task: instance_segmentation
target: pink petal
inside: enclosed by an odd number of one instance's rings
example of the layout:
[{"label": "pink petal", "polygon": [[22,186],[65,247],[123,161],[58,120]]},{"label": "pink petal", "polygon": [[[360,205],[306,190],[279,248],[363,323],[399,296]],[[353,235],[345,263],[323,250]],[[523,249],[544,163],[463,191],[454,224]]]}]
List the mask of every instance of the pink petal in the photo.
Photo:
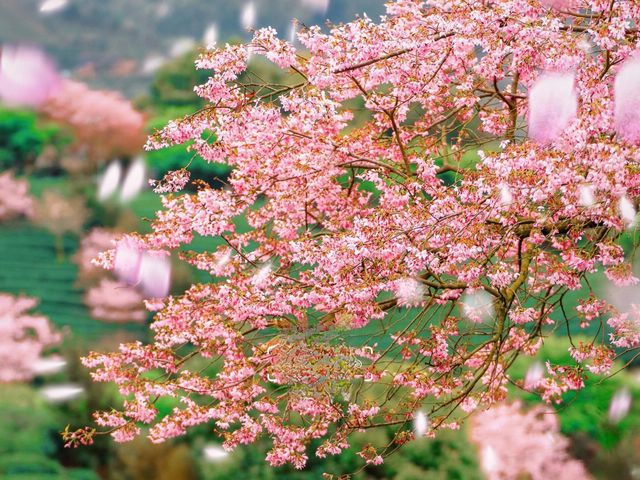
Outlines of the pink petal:
[{"label": "pink petal", "polygon": [[38,107],[55,94],[60,86],[61,80],[53,63],[42,51],[32,47],[7,45],[2,47],[0,55],[0,100],[10,106],[17,106]]},{"label": "pink petal", "polygon": [[141,191],[147,183],[146,170],[145,164],[142,158],[138,157],[131,166],[130,166],[123,183],[120,197],[122,202],[127,202],[134,199]]},{"label": "pink petal", "polygon": [[637,144],[640,143],[640,57],[637,56],[626,61],[616,76],[614,87],[615,106],[614,121],[616,130],[619,136],[628,142]]},{"label": "pink petal", "polygon": [[164,298],[169,294],[171,273],[171,264],[168,256],[157,254],[145,253],[142,258],[140,269],[140,281],[143,292],[149,297],[154,298]]},{"label": "pink petal", "polygon": [[536,142],[544,144],[554,141],[570,124],[577,116],[578,99],[574,87],[574,78],[573,74],[551,73],[543,73],[529,90],[529,137]]},{"label": "pink petal", "polygon": [[114,268],[116,275],[120,281],[124,282],[130,285],[136,284],[139,280],[140,276],[142,253],[138,247],[130,240],[125,238],[117,243],[114,265]]}]

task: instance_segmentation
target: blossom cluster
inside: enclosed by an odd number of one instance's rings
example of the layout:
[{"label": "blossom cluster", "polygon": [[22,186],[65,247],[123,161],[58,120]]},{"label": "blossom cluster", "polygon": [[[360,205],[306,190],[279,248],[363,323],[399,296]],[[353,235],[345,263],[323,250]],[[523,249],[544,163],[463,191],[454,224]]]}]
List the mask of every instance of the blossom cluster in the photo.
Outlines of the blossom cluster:
[{"label": "blossom cluster", "polygon": [[[212,282],[195,284],[182,294],[157,302],[152,343],[123,344],[118,352],[89,355],[84,361],[97,381],[114,382],[127,399],[123,410],[96,414],[98,422],[122,442],[137,436],[146,425],[152,441],[164,441],[200,424],[213,424],[229,450],[265,435],[274,444],[266,459],[273,465],[305,466],[313,440],[321,441],[317,455],[338,454],[348,447],[350,434],[378,426],[395,426],[404,442],[416,411],[424,412],[427,436],[443,428],[458,428],[462,413],[488,407],[506,398],[511,366],[518,355],[536,355],[544,336],[598,322],[612,330],[612,340],[574,348],[572,363],[542,367],[526,387],[550,402],[560,401],[565,392],[582,388],[587,371],[606,372],[617,355],[614,347],[636,348],[640,341],[634,313],[619,312],[583,280],[599,270],[616,286],[638,283],[619,240],[634,225],[640,190],[639,102],[640,80],[635,73],[640,40],[634,19],[640,18],[639,2],[506,0],[394,0],[378,24],[365,17],[324,32],[315,26],[298,32],[303,51],[296,52],[271,29],[259,30],[249,45],[231,45],[201,54],[196,67],[211,70],[210,79],[195,91],[210,103],[203,110],[170,123],[149,141],[148,149],[189,142],[203,159],[232,166],[227,188],[217,190],[201,184],[196,192],[181,192],[182,174],[171,177],[150,233],[127,237],[137,250],[180,251],[181,259],[212,275]],[[263,55],[291,75],[282,85],[259,85],[241,78],[251,55]],[[574,312],[564,309],[563,296],[583,288],[591,299]],[[368,445],[358,455],[376,465],[396,447]],[[153,405],[158,397],[171,397],[179,406],[161,418]],[[103,265],[125,271],[137,261],[118,262],[113,253],[102,256]],[[211,239],[211,249],[187,250],[195,238]],[[166,375],[145,375],[158,369]]]},{"label": "blossom cluster", "polygon": [[46,348],[56,344],[61,340],[61,335],[54,330],[47,317],[41,315],[29,313],[38,303],[35,299],[24,297],[17,297],[3,293],[0,296],[0,383],[29,380],[37,373],[35,369]]}]

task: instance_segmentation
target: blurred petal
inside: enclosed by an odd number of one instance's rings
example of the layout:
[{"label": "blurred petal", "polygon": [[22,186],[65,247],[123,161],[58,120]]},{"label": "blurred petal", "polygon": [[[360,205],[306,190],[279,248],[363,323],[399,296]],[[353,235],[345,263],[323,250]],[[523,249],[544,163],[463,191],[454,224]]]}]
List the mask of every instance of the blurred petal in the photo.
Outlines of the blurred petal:
[{"label": "blurred petal", "polygon": [[56,355],[46,357],[42,357],[38,359],[31,365],[31,369],[34,374],[39,375],[48,375],[58,373],[64,370],[68,362],[63,358]]},{"label": "blurred petal", "polygon": [[525,390],[531,390],[536,388],[538,383],[544,378],[544,367],[541,362],[536,362],[531,365],[527,371],[524,381],[524,386]]},{"label": "blurred petal", "polygon": [[623,220],[630,226],[635,222],[635,218],[637,213],[634,206],[630,200],[625,196],[620,198],[618,206],[620,215]]},{"label": "blurred petal", "polygon": [[69,384],[60,384],[47,386],[40,389],[41,395],[48,401],[55,403],[59,403],[76,399],[84,393],[84,388],[77,384],[67,383]]},{"label": "blurred petal", "polygon": [[416,437],[421,437],[425,436],[429,426],[429,421],[427,415],[422,411],[418,411],[414,414],[413,425],[414,433]]},{"label": "blurred petal", "polygon": [[621,421],[628,413],[630,409],[632,399],[630,394],[628,390],[624,389],[615,393],[611,401],[609,409],[609,420],[613,423],[617,423]]},{"label": "blurred petal", "polygon": [[248,2],[243,8],[241,13],[240,20],[241,25],[245,30],[253,28],[255,26],[257,14],[256,8],[254,2]]},{"label": "blurred petal", "polygon": [[145,252],[140,265],[140,281],[141,287],[145,295],[152,298],[164,298],[169,294],[171,273],[171,265],[170,258],[164,255]]},{"label": "blurred petal", "polygon": [[39,7],[39,12],[45,14],[49,14],[57,12],[62,10],[67,7],[69,3],[68,0],[44,0]]},{"label": "blurred petal", "polygon": [[302,5],[309,8],[315,12],[324,15],[327,11],[331,0],[301,0]]},{"label": "blurred petal", "polygon": [[107,168],[99,182],[97,196],[98,200],[103,201],[112,196],[118,188],[122,174],[122,167],[118,161],[113,161]]},{"label": "blurred petal", "polygon": [[529,137],[536,142],[544,144],[554,141],[570,124],[577,116],[578,101],[574,86],[574,78],[573,74],[551,73],[543,73],[529,90]]},{"label": "blurred petal", "polygon": [[203,35],[203,42],[207,49],[214,49],[217,43],[219,34],[217,24],[210,24],[206,29]]},{"label": "blurred petal", "polygon": [[136,197],[147,183],[146,172],[146,168],[144,160],[139,156],[129,168],[122,187],[120,198],[122,202],[128,202]]},{"label": "blurred petal", "polygon": [[229,454],[222,448],[218,445],[211,444],[207,445],[203,448],[203,454],[206,461],[211,462],[216,462],[228,457]]},{"label": "blurred petal", "polygon": [[138,247],[131,241],[125,238],[125,239],[119,241],[116,247],[115,259],[114,264],[114,268],[116,275],[121,281],[131,285],[135,284],[139,281],[142,255],[142,253]]},{"label": "blurred petal", "polygon": [[637,56],[625,62],[616,77],[614,86],[615,108],[615,128],[620,137],[632,143],[640,143],[640,57]]},{"label": "blurred petal", "polygon": [[0,100],[10,106],[17,106],[38,107],[55,94],[61,85],[61,80],[53,63],[42,51],[32,47],[7,45],[2,47],[0,55]]}]

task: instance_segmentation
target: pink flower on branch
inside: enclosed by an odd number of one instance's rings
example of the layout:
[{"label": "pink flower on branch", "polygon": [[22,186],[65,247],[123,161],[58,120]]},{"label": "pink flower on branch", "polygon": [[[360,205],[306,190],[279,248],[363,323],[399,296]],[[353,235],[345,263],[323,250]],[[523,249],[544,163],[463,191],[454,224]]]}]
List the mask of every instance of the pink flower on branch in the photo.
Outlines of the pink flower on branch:
[{"label": "pink flower on branch", "polygon": [[[201,111],[170,123],[147,143],[149,149],[187,142],[206,161],[227,163],[232,169],[226,188],[179,192],[187,175],[181,172],[167,176],[157,190],[167,194],[148,234],[125,237],[103,261],[125,280],[143,289],[149,278],[158,281],[146,294],[162,297],[146,303],[156,311],[149,344],[131,343],[110,354],[90,354],[84,361],[97,381],[114,382],[128,400],[121,411],[98,414],[99,424],[120,441],[131,440],[144,428],[155,443],[182,435],[195,425],[208,424],[220,432],[225,452],[267,436],[273,444],[266,461],[303,468],[317,440],[317,455],[338,454],[348,448],[352,433],[384,426],[396,428],[397,446],[422,432],[432,435],[444,428],[459,428],[459,414],[480,411],[505,400],[513,358],[519,355],[535,356],[544,338],[560,327],[574,332],[606,311],[612,334],[606,341],[572,349],[575,361],[531,372],[526,386],[550,402],[561,402],[566,392],[582,389],[587,371],[605,372],[616,358],[614,347],[640,347],[637,312],[619,312],[594,293],[566,323],[560,300],[567,291],[588,288],[585,278],[600,269],[621,285],[637,282],[619,241],[640,198],[639,147],[614,135],[611,62],[629,59],[630,20],[640,15],[640,4],[616,1],[606,16],[564,13],[517,0],[431,2],[427,15],[420,1],[392,0],[379,24],[365,18],[324,31],[312,26],[296,36],[307,53],[300,55],[272,29],[257,30],[251,42],[203,52],[196,66],[211,71],[209,80],[195,91],[210,103]],[[165,297],[168,259],[171,252],[213,277],[178,295]],[[555,424],[531,425],[532,440],[542,442],[548,432],[560,448],[540,451],[561,471],[579,478],[585,471],[567,457]],[[246,71],[250,54],[263,56],[290,75],[281,84],[259,86]],[[395,446],[368,445],[358,453],[364,462],[379,465]],[[180,407],[158,419],[152,401],[164,396],[179,400]],[[503,469],[502,447],[489,445],[492,471]],[[546,462],[533,455],[526,471],[540,479]],[[210,359],[220,360],[215,375],[193,368]],[[584,49],[583,32],[597,27],[593,50]],[[153,381],[146,372],[159,370],[167,380]],[[576,11],[589,11],[591,3],[583,2]],[[533,142],[522,137],[526,127]]]}]

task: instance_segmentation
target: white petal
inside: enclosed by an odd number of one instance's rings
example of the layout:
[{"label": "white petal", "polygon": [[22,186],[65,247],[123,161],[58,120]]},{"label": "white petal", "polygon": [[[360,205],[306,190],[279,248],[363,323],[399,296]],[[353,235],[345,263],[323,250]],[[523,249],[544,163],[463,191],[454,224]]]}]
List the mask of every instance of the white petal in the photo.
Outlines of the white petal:
[{"label": "white petal", "polygon": [[136,197],[147,183],[146,170],[144,160],[139,156],[130,167],[124,180],[120,196],[121,202],[128,202]]},{"label": "white petal", "polygon": [[103,201],[112,196],[116,191],[120,182],[122,174],[122,168],[119,162],[117,160],[110,163],[110,164],[105,171],[99,182],[97,196],[98,200]]},{"label": "white petal", "polygon": [[40,393],[46,400],[54,403],[58,403],[72,400],[77,398],[84,393],[84,388],[77,384],[67,383],[69,384],[59,384],[47,386],[40,389]]},{"label": "white petal", "polygon": [[44,0],[39,7],[39,12],[45,14],[49,14],[57,12],[62,10],[67,7],[69,3],[68,0]]},{"label": "white petal", "polygon": [[253,2],[248,2],[243,8],[240,18],[240,22],[242,26],[245,30],[250,29],[254,27],[256,22],[257,13],[255,5]]}]

